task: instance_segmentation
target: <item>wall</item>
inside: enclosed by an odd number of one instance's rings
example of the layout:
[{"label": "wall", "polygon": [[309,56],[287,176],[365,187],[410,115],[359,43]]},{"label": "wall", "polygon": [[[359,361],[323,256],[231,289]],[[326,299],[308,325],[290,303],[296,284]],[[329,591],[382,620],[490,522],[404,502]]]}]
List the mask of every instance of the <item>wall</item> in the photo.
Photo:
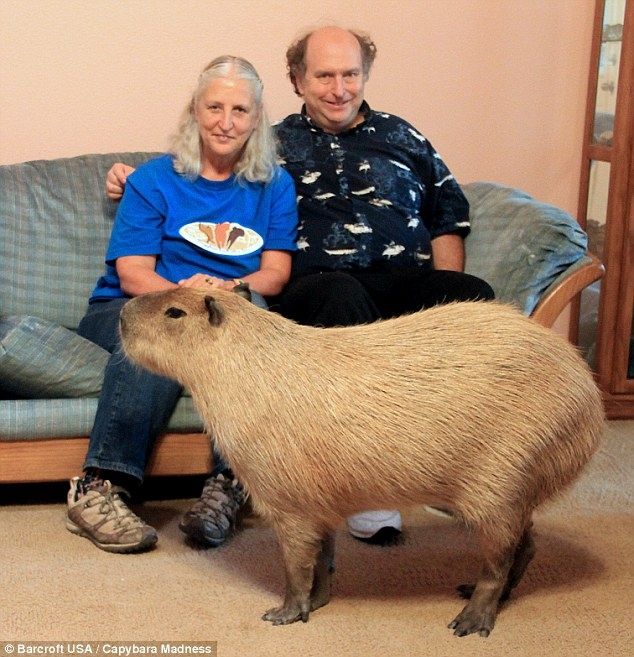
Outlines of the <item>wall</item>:
[{"label": "wall", "polygon": [[320,0],[319,4],[295,0],[186,0],[3,0],[0,10],[0,164],[110,150],[162,150],[202,66],[214,56],[227,52],[243,55],[255,64],[264,80],[270,116],[275,120],[300,107],[284,74],[284,48],[303,26],[334,21],[371,32],[380,51],[365,95],[374,107],[403,115],[428,136],[460,181],[490,180],[520,187],[575,214],[593,11],[593,0],[346,0]]}]

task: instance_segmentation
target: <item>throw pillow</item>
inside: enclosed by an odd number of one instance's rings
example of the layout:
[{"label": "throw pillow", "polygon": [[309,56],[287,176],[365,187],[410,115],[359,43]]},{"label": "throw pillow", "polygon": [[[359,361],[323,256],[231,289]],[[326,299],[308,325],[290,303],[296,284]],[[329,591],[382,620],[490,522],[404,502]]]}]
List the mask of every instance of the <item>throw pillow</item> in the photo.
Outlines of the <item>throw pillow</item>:
[{"label": "throw pillow", "polygon": [[64,327],[36,317],[15,315],[0,318],[0,387],[4,392],[23,398],[97,397],[100,393],[105,367],[110,354],[104,349]]}]

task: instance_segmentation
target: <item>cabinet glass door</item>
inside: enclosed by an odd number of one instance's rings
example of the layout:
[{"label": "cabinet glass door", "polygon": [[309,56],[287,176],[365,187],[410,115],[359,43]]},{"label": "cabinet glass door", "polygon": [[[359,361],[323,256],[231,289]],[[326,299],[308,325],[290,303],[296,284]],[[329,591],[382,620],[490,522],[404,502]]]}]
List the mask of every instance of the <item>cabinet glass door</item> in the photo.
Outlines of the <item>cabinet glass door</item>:
[{"label": "cabinet glass door", "polygon": [[581,297],[577,339],[585,356],[594,369],[604,397],[608,417],[634,417],[634,0],[596,0],[595,29],[593,38],[580,194],[579,218],[588,233],[589,249],[601,259],[605,267],[605,277],[584,291]]}]

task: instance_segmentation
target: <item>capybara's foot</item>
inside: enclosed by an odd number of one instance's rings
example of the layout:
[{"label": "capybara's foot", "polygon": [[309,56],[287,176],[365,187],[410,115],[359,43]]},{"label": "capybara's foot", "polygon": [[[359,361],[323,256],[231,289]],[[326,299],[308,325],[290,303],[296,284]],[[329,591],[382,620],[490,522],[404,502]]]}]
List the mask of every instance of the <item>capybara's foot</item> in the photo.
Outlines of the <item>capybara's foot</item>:
[{"label": "capybara's foot", "polygon": [[483,637],[488,637],[494,626],[496,615],[496,610],[485,609],[481,611],[475,609],[469,604],[463,610],[447,627],[454,630],[454,635],[462,637],[467,635],[476,633]]},{"label": "capybara's foot", "polygon": [[272,622],[273,625],[283,625],[290,624],[297,621],[307,622],[309,617],[309,609],[304,610],[299,603],[289,604],[267,610],[262,617],[263,620]]},{"label": "capybara's foot", "polygon": [[[456,588],[461,598],[465,599],[470,600],[475,590],[476,584],[464,584],[457,587]],[[505,602],[509,599],[511,591],[507,586],[500,597],[500,603]]]},{"label": "capybara's foot", "polygon": [[272,622],[273,625],[281,625],[290,624],[297,621],[307,622],[309,618],[309,611],[313,611],[327,604],[329,601],[330,596],[328,591],[324,589],[317,595],[313,595],[310,602],[310,610],[303,610],[299,603],[272,608],[266,611],[262,618],[263,620]]}]

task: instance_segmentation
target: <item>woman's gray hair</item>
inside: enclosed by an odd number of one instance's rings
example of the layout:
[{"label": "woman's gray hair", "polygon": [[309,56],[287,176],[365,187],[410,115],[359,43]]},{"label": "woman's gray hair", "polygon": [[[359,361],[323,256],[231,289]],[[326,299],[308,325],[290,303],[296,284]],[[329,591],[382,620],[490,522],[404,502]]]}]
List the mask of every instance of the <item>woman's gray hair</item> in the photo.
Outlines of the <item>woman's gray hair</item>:
[{"label": "woman's gray hair", "polygon": [[195,117],[195,107],[201,96],[212,80],[217,78],[234,77],[248,80],[256,107],[260,115],[257,125],[245,145],[243,153],[234,168],[235,176],[251,182],[269,182],[274,174],[277,159],[275,141],[263,102],[263,84],[254,67],[244,58],[226,55],[216,58],[205,67],[199,77],[197,86],[190,101],[182,113],[176,133],[171,137],[169,150],[174,156],[174,167],[176,171],[191,178],[199,176],[202,169],[202,149],[198,123]]}]

